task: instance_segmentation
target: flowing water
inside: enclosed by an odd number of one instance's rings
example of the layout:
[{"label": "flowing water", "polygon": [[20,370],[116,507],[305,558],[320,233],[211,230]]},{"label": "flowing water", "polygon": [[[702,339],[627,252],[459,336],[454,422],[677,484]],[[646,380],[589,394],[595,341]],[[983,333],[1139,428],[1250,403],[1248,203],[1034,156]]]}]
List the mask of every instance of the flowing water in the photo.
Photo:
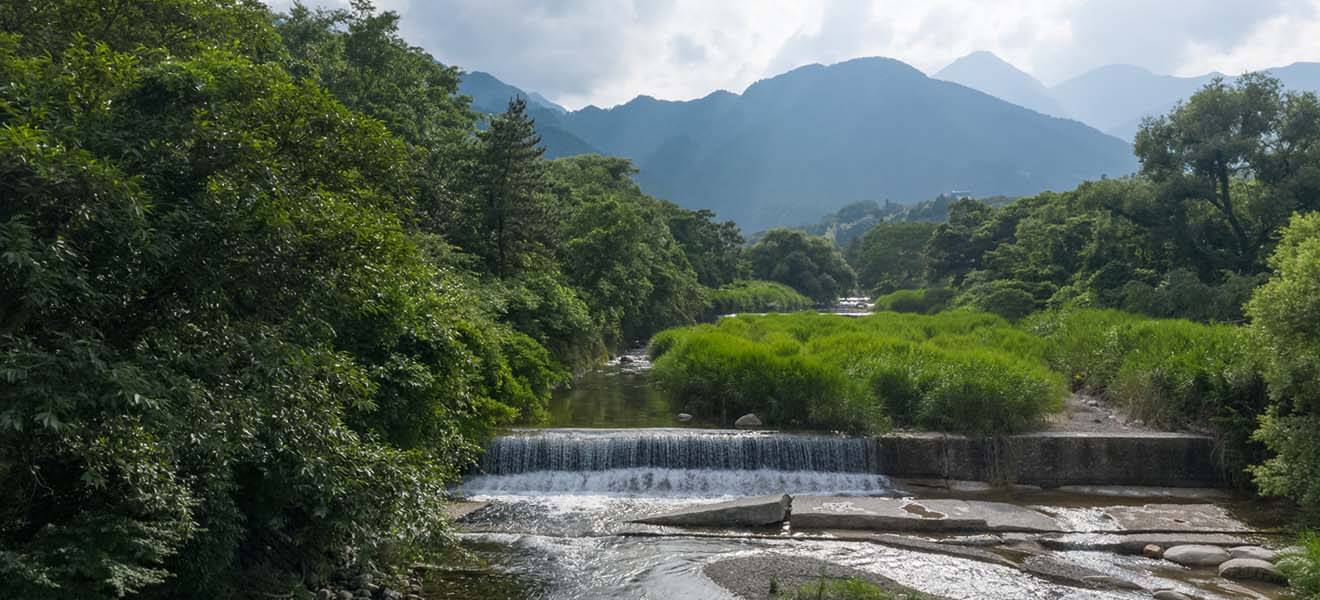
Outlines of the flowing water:
[{"label": "flowing water", "polygon": [[[429,587],[433,598],[583,600],[627,598],[668,599],[723,599],[732,597],[702,574],[703,566],[720,559],[769,552],[816,558],[883,575],[915,589],[950,598],[1003,599],[1149,599],[1150,593],[1095,591],[1051,583],[1007,566],[862,542],[809,538],[785,528],[691,531],[629,523],[642,516],[742,496],[778,494],[881,496],[899,494],[862,439],[823,435],[772,434],[674,427],[672,411],[663,395],[647,387],[645,357],[636,356],[584,377],[573,391],[557,396],[552,411],[555,429],[514,431],[493,441],[479,468],[455,492],[491,504],[465,521],[459,538],[476,562],[440,570]],[[1175,588],[1202,598],[1231,598],[1244,589],[1218,587],[1205,576],[1161,561],[1099,552],[1061,552],[1059,558],[1156,589]],[[1085,502],[1054,502],[1043,509],[1078,530],[1099,531],[1113,527]]]}]

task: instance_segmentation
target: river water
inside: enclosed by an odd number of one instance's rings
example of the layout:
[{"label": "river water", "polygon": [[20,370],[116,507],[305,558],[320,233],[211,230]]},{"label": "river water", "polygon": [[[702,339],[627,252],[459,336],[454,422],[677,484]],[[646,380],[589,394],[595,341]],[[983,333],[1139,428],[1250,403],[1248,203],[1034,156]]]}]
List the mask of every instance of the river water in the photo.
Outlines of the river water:
[{"label": "river water", "polygon": [[[893,496],[905,494],[866,460],[861,440],[823,435],[775,435],[703,429],[701,424],[678,424],[664,395],[647,384],[645,357],[636,354],[581,377],[574,389],[557,395],[551,407],[551,429],[514,432],[495,441],[478,471],[467,477],[455,493],[491,504],[465,521],[458,538],[470,557],[437,571],[429,587],[433,598],[582,600],[603,599],[720,599],[733,598],[702,574],[703,566],[721,559],[760,553],[777,553],[816,558],[879,574],[916,589],[948,598],[987,599],[1149,599],[1150,592],[1098,591],[1055,584],[1008,566],[869,543],[808,536],[783,528],[691,531],[629,523],[633,519],[659,512],[737,497],[778,493],[821,495]],[[1269,597],[1166,562],[1102,552],[1057,552],[1056,557],[1154,589],[1177,589],[1200,598]],[[1113,526],[1101,519],[1092,499],[1022,499],[1021,504],[1049,503],[1039,507],[1077,530],[1100,531]]]}]

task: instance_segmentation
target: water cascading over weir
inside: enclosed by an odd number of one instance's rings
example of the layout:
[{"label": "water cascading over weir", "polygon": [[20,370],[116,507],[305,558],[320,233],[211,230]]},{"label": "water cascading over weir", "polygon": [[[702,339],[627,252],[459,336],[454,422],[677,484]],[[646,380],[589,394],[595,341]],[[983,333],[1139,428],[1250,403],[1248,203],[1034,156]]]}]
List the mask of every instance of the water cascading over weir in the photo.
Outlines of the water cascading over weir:
[{"label": "water cascading over weir", "polygon": [[715,496],[786,492],[790,493],[881,494],[892,490],[889,480],[882,475],[872,444],[865,439],[838,436],[755,433],[720,430],[636,429],[628,430],[555,430],[518,432],[496,438],[488,448],[477,471],[462,486],[467,493],[502,494],[613,494],[659,496]]}]

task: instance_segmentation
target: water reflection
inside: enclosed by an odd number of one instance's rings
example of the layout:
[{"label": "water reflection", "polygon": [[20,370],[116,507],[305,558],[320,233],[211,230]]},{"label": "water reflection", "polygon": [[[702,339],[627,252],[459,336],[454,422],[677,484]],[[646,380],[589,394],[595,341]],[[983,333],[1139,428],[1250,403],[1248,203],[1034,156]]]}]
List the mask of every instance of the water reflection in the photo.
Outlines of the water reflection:
[{"label": "water reflection", "polygon": [[679,423],[667,395],[650,384],[648,376],[650,364],[642,348],[629,352],[577,378],[572,388],[555,391],[549,406],[550,416],[544,427],[627,428],[639,427],[710,426],[699,422]]}]

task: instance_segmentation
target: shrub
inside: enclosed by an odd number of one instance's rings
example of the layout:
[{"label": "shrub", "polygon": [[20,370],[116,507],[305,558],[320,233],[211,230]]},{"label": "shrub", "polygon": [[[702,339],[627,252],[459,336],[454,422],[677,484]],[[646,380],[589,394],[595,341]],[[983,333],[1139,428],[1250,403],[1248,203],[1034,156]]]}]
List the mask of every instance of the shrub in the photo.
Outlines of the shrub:
[{"label": "shrub", "polygon": [[911,313],[932,314],[940,312],[948,308],[957,292],[949,288],[923,288],[898,290],[875,298],[875,309],[904,313]]},{"label": "shrub", "polygon": [[1291,593],[1297,598],[1309,600],[1320,599],[1320,536],[1314,532],[1308,531],[1302,533],[1299,540],[1300,552],[1288,552],[1278,561],[1277,566],[1287,578]]},{"label": "shrub", "polygon": [[995,314],[1014,321],[1023,318],[1037,309],[1036,297],[1025,288],[1025,284],[1012,280],[994,280],[984,283],[974,285],[964,291],[959,299],[959,304],[980,311]]},{"label": "shrub", "polygon": [[813,306],[813,301],[790,287],[781,283],[758,280],[743,280],[727,284],[710,294],[706,311],[708,317],[730,314],[743,313],[792,312],[808,309]]}]

